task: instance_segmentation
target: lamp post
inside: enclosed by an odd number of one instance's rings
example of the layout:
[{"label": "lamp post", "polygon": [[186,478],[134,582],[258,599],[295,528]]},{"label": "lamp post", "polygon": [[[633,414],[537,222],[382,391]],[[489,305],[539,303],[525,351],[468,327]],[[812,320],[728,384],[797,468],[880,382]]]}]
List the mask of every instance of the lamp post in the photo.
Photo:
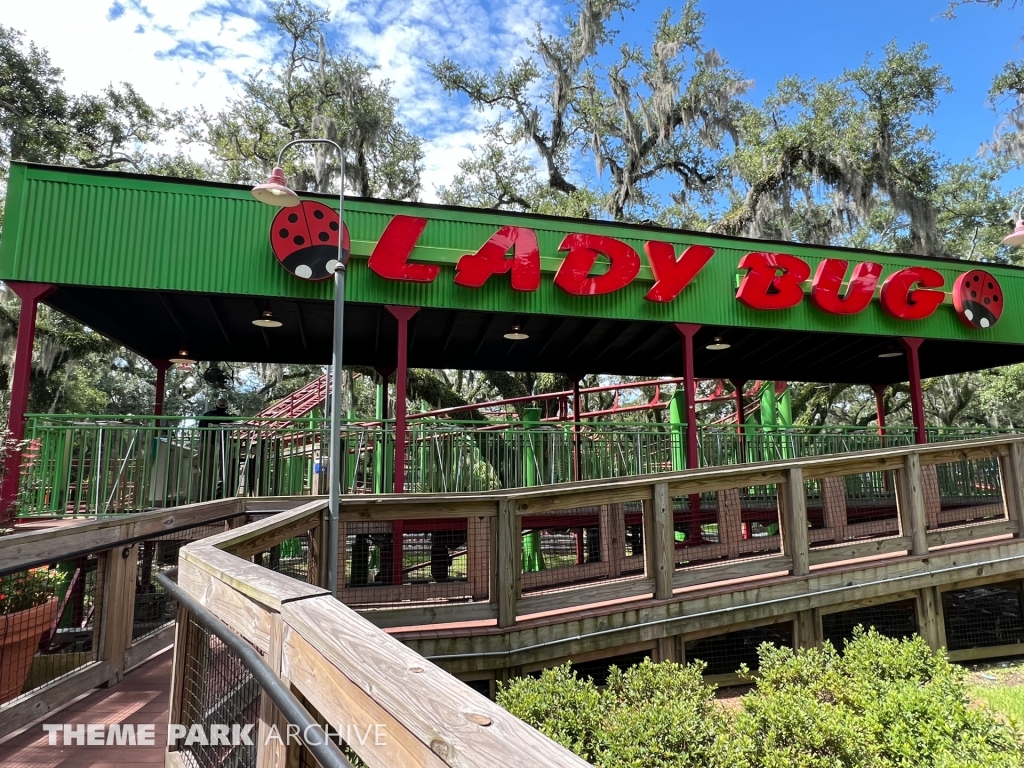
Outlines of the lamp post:
[{"label": "lamp post", "polygon": [[267,182],[253,187],[252,194],[258,200],[278,208],[298,206],[301,202],[296,193],[287,187],[282,167],[283,154],[291,147],[303,144],[325,144],[334,148],[340,157],[341,189],[339,196],[339,233],[337,266],[334,271],[334,303],[331,388],[329,422],[330,434],[328,461],[329,498],[327,587],[336,598],[338,592],[339,532],[339,512],[341,472],[341,419],[342,385],[341,379],[343,342],[345,277],[344,232],[344,194],[345,158],[343,149],[337,142],[327,139],[296,139],[285,144],[279,152],[277,164]]}]

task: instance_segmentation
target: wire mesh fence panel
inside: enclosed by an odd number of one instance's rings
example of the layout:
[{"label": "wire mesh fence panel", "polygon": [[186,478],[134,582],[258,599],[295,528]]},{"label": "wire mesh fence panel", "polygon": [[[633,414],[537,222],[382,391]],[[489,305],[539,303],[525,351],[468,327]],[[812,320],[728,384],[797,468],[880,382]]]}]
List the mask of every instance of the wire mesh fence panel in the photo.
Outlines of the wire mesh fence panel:
[{"label": "wire mesh fence panel", "polygon": [[1006,519],[1006,511],[1003,499],[998,459],[993,457],[921,466],[924,501],[929,530],[934,530]]},{"label": "wire mesh fence panel", "polygon": [[585,585],[613,583],[642,577],[644,572],[643,543],[643,513],[640,501],[565,509],[523,517],[521,521],[522,560],[521,589],[524,595],[559,591]]},{"label": "wire mesh fence panel", "polygon": [[257,752],[256,739],[260,697],[260,686],[236,653],[189,616],[184,634],[186,646],[182,655],[184,667],[179,721],[187,730],[197,725],[207,735],[214,725],[237,726],[241,728],[251,724],[251,744],[237,743],[201,743],[208,739],[185,739],[176,745],[188,764],[201,768],[255,768]]},{"label": "wire mesh fence panel", "polygon": [[1021,582],[1013,581],[966,589],[943,592],[942,599],[947,646],[950,651],[1024,643],[1024,611],[1022,607]]},{"label": "wire mesh fence panel", "polygon": [[12,701],[54,681],[61,679],[98,659],[98,612],[102,607],[103,588],[101,572],[102,555],[90,554],[22,571],[0,574],[0,704]]},{"label": "wire mesh fence panel", "polygon": [[724,560],[749,559],[772,556],[780,553],[782,545],[780,531],[777,486],[773,485],[728,489],[722,491],[673,497],[674,536],[676,545],[675,557],[677,569],[699,567]]},{"label": "wire mesh fence panel", "polygon": [[178,555],[181,548],[191,542],[222,532],[225,525],[221,522],[197,526],[139,542],[137,549],[136,583],[132,624],[132,642],[143,639],[174,623],[177,604],[157,579],[157,575],[175,568],[178,564]]},{"label": "wire mesh fence panel", "polygon": [[878,539],[899,536],[901,532],[896,497],[896,476],[894,471],[878,471],[837,477],[830,477],[806,481],[809,540],[812,547],[824,547],[850,541]]},{"label": "wire mesh fence panel", "polygon": [[910,599],[822,615],[823,638],[841,653],[845,649],[845,641],[852,639],[855,628],[874,629],[881,635],[895,639],[910,638],[918,633],[918,625],[914,599]]},{"label": "wire mesh fence panel", "polygon": [[417,605],[485,601],[489,598],[490,566],[490,520],[486,518],[445,518],[364,522],[345,522],[341,524],[344,547],[344,565],[342,601],[354,607],[369,608],[388,608]]},{"label": "wire mesh fence panel", "polygon": [[743,664],[752,671],[759,668],[758,649],[764,642],[779,647],[793,647],[793,622],[789,621],[764,626],[734,631],[697,640],[693,640],[685,642],[685,656],[688,663],[699,660],[706,664],[705,675],[723,675],[737,673]]},{"label": "wire mesh fence panel", "polygon": [[317,565],[315,559],[315,553],[312,547],[312,538],[308,533],[284,541],[263,552],[253,555],[253,562],[278,573],[305,583],[316,583]]}]

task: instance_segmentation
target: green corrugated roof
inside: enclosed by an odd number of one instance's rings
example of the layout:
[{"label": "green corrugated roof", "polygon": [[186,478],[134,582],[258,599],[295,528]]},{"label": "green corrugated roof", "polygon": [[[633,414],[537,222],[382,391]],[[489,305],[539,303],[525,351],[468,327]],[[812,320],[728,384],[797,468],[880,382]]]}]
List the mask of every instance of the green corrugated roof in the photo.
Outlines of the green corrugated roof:
[{"label": "green corrugated roof", "polygon": [[[1024,343],[1021,308],[1024,303],[1024,270],[997,265],[984,265],[1002,284],[1006,309],[998,325],[976,332],[961,325],[948,302],[926,320],[903,323],[884,314],[877,302],[857,315],[841,317],[824,314],[807,302],[783,311],[757,311],[742,305],[734,299],[738,260],[750,250],[782,250],[804,258],[813,268],[825,257],[876,261],[884,264],[883,276],[909,265],[926,264],[944,274],[948,291],[957,276],[977,264],[871,252],[746,240],[657,228],[470,209],[355,199],[346,201],[346,219],[353,241],[353,257],[348,274],[347,297],[352,302],[615,319],[692,322],[708,325]],[[255,201],[246,187],[15,163],[11,167],[0,253],[0,279],[71,285],[329,300],[331,284],[300,281],[279,266],[270,249],[269,229],[276,210]],[[646,264],[634,283],[615,293],[592,297],[569,296],[553,284],[551,278],[561,259],[556,247],[569,232],[592,232],[620,238],[642,254],[645,241],[656,239],[682,246],[698,243],[713,246],[716,255],[686,290],[670,304],[656,304],[642,300],[653,279]],[[462,254],[475,252],[498,227],[509,223],[535,229],[542,250],[542,288],[530,294],[511,290],[507,276],[493,277],[478,291],[454,285],[454,264]],[[365,260],[390,218],[397,214],[422,216],[430,221],[412,256],[413,261],[443,264],[439,277],[430,284],[389,282],[367,269]],[[310,195],[336,207],[336,198]]]}]

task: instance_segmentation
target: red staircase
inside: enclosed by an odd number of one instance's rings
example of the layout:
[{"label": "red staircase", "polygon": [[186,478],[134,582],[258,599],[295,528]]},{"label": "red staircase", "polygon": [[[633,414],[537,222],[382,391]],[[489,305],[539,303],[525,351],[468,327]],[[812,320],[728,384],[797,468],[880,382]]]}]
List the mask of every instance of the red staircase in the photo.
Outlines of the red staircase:
[{"label": "red staircase", "polygon": [[256,418],[300,418],[307,415],[313,410],[323,404],[326,398],[328,383],[327,376],[323,375],[258,413]]}]

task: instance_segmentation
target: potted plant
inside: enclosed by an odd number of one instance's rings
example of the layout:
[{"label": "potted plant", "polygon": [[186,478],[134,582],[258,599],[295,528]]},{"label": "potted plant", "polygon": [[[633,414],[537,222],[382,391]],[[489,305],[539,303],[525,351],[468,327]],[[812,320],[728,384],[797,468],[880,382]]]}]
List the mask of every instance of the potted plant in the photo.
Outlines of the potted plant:
[{"label": "potted plant", "polygon": [[0,577],[0,705],[20,695],[31,668],[36,651],[44,634],[49,632],[56,618],[59,605],[57,590],[63,579],[63,573],[43,567]]}]

